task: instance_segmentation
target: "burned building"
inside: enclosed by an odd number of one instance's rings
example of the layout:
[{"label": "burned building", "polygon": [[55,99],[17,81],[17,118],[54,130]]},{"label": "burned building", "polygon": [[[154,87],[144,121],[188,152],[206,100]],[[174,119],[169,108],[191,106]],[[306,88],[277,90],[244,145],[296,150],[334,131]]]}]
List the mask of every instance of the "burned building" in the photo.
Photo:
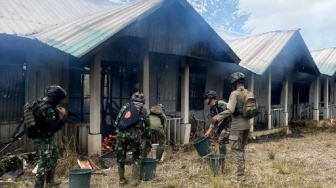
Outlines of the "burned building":
[{"label": "burned building", "polygon": [[[300,34],[299,30],[283,30],[279,31],[273,31],[251,36],[245,36],[231,40],[227,40],[228,43],[241,59],[240,68],[235,68],[236,71],[240,71],[247,73],[249,80],[246,87],[253,92],[258,100],[260,114],[253,120],[252,132],[255,130],[270,130],[279,127],[288,126],[288,120],[297,118],[297,106],[302,103],[309,102],[309,91],[315,91],[310,89],[311,85],[316,86],[316,81],[320,73],[305,43]],[[314,119],[318,119],[318,111],[315,110]],[[222,34],[222,38],[226,36],[222,31],[216,30],[217,32]],[[318,100],[315,94],[314,100]],[[315,101],[313,105],[319,105]],[[313,115],[313,110],[310,114]]]},{"label": "burned building", "polygon": [[[94,3],[97,7],[91,9],[84,5],[57,6],[47,1],[49,9],[42,7],[36,2],[36,8],[28,11],[28,17],[41,20],[37,23],[43,23],[40,28],[34,28],[26,34],[30,41],[22,56],[22,74],[26,76],[20,80],[21,95],[26,99],[14,105],[18,111],[13,120],[20,119],[20,110],[25,102],[42,96],[45,86],[52,84],[61,84],[69,93],[69,98],[64,104],[76,117],[69,117],[70,121],[84,123],[79,132],[84,149],[88,148],[88,154],[101,153],[102,135],[113,132],[113,122],[120,107],[128,101],[131,95],[135,90],[134,85],[141,82],[141,90],[147,98],[146,108],[159,102],[164,103],[167,112],[172,118],[172,127],[173,139],[188,142],[188,137],[184,138],[190,129],[189,118],[189,100],[198,100],[198,96],[205,91],[190,92],[190,83],[198,84],[193,75],[204,74],[206,66],[215,62],[226,63],[239,63],[240,59],[231,49],[190,5],[186,0],[164,0],[142,1],[120,5],[109,4],[105,1],[84,1],[84,3]],[[70,15],[65,14],[55,21],[53,15],[58,13],[50,7],[60,8],[59,12],[71,12]],[[7,133],[11,132],[12,123],[8,123],[5,117],[1,117],[5,123],[1,127],[5,127]],[[89,12],[72,16],[73,12],[81,12],[81,7]],[[14,38],[18,38],[15,33],[2,32]],[[21,18],[24,23],[31,27],[31,22]],[[62,134],[75,131],[68,127]],[[41,16],[33,10],[43,12],[46,16]],[[184,133],[176,134],[177,130]],[[20,73],[15,74],[21,77]],[[10,49],[6,47],[2,49]]]},{"label": "burned building", "polygon": [[[336,105],[335,80],[336,74],[335,76],[336,66],[336,47],[332,48],[328,48],[311,51],[312,56],[317,66],[321,73],[319,77],[320,86],[316,92],[320,94],[318,98],[319,106],[318,105],[319,111],[323,119],[336,118]],[[310,99],[314,95],[310,92]],[[309,105],[312,106],[311,99]]]}]

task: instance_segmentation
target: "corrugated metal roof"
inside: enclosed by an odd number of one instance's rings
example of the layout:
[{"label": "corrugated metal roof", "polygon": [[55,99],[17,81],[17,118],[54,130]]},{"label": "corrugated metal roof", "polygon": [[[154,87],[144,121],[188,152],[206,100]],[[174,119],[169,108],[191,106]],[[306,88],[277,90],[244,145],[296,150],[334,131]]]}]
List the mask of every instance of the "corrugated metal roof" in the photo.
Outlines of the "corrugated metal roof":
[{"label": "corrugated metal roof", "polygon": [[46,28],[51,26],[63,24],[76,19],[104,10],[111,8],[116,6],[116,4],[105,0],[0,0],[0,34],[9,34],[14,35],[27,36],[41,31]]},{"label": "corrugated metal roof", "polygon": [[317,66],[321,73],[329,76],[333,76],[335,74],[336,70],[336,47],[332,47],[334,48],[328,48],[311,51],[311,54]]},{"label": "corrugated metal roof", "polygon": [[297,30],[290,30],[288,31],[274,31],[253,36],[246,37],[232,41],[228,41],[229,45],[238,56],[241,60],[239,65],[247,69],[256,74],[261,75],[264,73],[281,51],[289,41]]},{"label": "corrugated metal roof", "polygon": [[240,33],[230,31],[222,29],[217,28],[213,28],[216,32],[223,40],[227,41],[234,40],[244,37],[248,36],[247,35]]},{"label": "corrugated metal roof", "polygon": [[143,1],[138,1],[121,5],[117,7],[92,15],[86,17],[58,27],[56,27],[46,32],[38,34],[35,38],[46,44],[79,58],[91,51],[110,38],[115,34],[131,24],[148,16],[156,10],[164,6],[172,8],[177,5],[172,2],[179,4],[185,10],[192,14],[191,18],[200,18],[194,24],[202,25],[202,27],[209,27],[209,29],[204,29],[204,34],[218,42],[215,44],[211,43],[211,45],[218,47],[218,53],[226,53],[232,61],[231,62],[239,63],[240,60],[224,40],[222,40],[191,6],[186,0],[145,0]]},{"label": "corrugated metal roof", "polygon": [[131,3],[123,4],[105,11],[103,11],[63,25],[43,33],[37,35],[36,38],[42,42],[59,49],[76,57],[80,57],[82,56],[106,40],[131,23],[140,18],[140,16],[145,16],[158,8],[161,7],[164,0],[147,0],[145,1],[138,1]]}]

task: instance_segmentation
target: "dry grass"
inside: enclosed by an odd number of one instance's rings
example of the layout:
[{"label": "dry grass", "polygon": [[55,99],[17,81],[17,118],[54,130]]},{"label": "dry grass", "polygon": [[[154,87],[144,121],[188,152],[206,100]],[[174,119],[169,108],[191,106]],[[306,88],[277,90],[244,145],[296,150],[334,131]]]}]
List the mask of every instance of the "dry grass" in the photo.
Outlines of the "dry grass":
[{"label": "dry grass", "polygon": [[[213,176],[205,159],[199,157],[191,145],[188,151],[167,152],[166,161],[157,165],[155,180],[147,181],[141,181],[138,187],[144,188],[153,187],[171,188],[184,187],[220,188],[221,187],[244,187],[249,188],[262,187],[275,188],[284,187],[323,188],[335,187],[336,183],[336,155],[336,142],[335,129],[329,129],[325,130],[310,128],[304,131],[304,137],[300,138],[292,138],[286,137],[278,138],[274,140],[270,139],[258,141],[258,143],[248,143],[246,150],[246,173],[247,181],[235,183],[235,163],[229,150],[227,158],[225,160],[225,168],[224,173],[217,176]],[[119,187],[118,180],[117,166],[113,166],[109,169],[99,171],[92,174],[91,179],[91,187],[108,188],[115,187]],[[69,153],[67,158],[63,157],[59,160],[67,160],[58,164],[64,166],[70,165],[66,169],[62,170],[58,170],[58,172],[64,172],[74,167],[79,168],[74,163],[76,160],[77,155]],[[126,165],[126,178],[130,180],[131,172],[131,167]],[[63,173],[64,177],[62,187],[68,187],[68,179],[67,175]],[[21,187],[29,187],[27,181],[21,182],[22,185],[26,182],[26,186],[21,185]]]},{"label": "dry grass", "polygon": [[78,168],[78,165],[77,160],[79,156],[77,155],[76,150],[76,137],[72,136],[74,137],[65,137],[60,140],[60,143],[58,143],[60,152],[61,153],[61,157],[59,158],[56,170],[56,174],[61,177],[66,176],[68,175],[68,171],[75,168]]}]

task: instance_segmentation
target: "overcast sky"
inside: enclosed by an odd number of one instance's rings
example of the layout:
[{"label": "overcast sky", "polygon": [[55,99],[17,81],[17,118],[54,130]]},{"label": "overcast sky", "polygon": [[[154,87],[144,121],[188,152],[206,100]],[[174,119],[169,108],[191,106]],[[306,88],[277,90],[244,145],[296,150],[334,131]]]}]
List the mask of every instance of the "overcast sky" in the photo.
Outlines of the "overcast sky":
[{"label": "overcast sky", "polygon": [[336,0],[240,0],[240,10],[251,11],[252,13],[248,22],[247,21],[247,26],[256,27],[251,34],[257,34],[277,30],[295,29],[300,28],[300,32],[309,49],[312,50],[331,47],[336,47]]}]

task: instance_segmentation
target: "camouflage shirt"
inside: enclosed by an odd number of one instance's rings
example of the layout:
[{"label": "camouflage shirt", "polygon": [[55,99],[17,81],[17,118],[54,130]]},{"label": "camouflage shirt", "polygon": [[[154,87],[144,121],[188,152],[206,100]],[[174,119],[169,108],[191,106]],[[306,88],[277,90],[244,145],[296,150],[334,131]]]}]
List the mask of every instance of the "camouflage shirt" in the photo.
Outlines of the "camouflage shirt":
[{"label": "camouflage shirt", "polygon": [[[211,118],[219,114],[227,109],[227,103],[225,101],[221,100],[216,100],[215,105],[211,105],[210,108],[210,116]],[[210,127],[214,127],[213,128],[218,126],[218,122],[216,123],[212,123],[211,122]]]}]

